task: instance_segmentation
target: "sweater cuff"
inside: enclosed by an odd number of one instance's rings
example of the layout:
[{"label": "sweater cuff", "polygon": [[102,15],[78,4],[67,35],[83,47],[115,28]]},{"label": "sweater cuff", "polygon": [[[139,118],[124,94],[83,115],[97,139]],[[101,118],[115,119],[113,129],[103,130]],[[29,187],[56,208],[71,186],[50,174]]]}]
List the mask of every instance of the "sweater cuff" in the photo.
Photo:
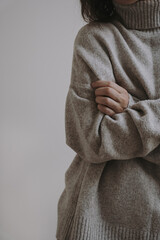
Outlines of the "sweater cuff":
[{"label": "sweater cuff", "polygon": [[141,100],[139,100],[139,99],[133,96],[129,93],[128,92],[129,96],[129,100],[127,108],[130,108],[131,106]]}]

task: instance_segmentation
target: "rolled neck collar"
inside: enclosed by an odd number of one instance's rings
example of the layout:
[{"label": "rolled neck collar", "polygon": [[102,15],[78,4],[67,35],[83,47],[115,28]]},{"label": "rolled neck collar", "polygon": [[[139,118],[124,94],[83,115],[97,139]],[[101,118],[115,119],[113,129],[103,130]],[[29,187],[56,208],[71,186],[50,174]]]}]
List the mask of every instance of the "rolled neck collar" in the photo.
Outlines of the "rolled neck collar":
[{"label": "rolled neck collar", "polygon": [[156,28],[160,27],[160,0],[138,0],[137,2],[130,4],[125,5],[115,2],[115,0],[112,0],[113,4],[113,5],[118,16],[122,23],[123,24],[128,28],[131,29],[149,29]]}]

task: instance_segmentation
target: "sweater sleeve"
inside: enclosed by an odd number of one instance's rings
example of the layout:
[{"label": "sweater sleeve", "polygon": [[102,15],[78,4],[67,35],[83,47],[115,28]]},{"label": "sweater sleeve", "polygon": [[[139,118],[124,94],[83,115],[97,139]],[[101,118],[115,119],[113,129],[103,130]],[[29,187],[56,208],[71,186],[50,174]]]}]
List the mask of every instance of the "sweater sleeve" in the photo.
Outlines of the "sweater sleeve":
[{"label": "sweater sleeve", "polygon": [[130,109],[131,106],[141,100],[139,99],[134,96],[133,96],[129,93],[128,92],[129,96],[129,102],[127,107],[129,107]]},{"label": "sweater sleeve", "polygon": [[152,152],[160,143],[160,99],[139,101],[130,95],[130,102],[128,107],[121,113],[116,114],[111,117],[99,111],[95,99],[94,91],[90,85],[92,81],[96,81],[101,78],[101,73],[105,74],[105,79],[111,80],[112,67],[109,58],[99,45],[97,39],[90,34],[82,34],[79,33],[76,38],[74,43],[74,47],[72,65],[71,79],[66,99],[65,110],[65,121],[66,143],[71,148],[84,160],[91,163],[99,164],[113,159],[120,160],[126,160],[138,157],[143,157],[148,156],[148,160],[150,161],[149,155],[152,156]]}]

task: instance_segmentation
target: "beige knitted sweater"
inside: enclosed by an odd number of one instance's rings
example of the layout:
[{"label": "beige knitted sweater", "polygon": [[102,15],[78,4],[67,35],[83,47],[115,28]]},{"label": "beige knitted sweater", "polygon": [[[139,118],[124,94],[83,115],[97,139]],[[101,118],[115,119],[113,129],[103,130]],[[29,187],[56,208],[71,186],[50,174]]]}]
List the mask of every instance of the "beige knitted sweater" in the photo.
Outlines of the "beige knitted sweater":
[{"label": "beige knitted sweater", "polygon": [[[130,5],[123,6],[114,2],[117,13],[117,17],[111,22],[98,24],[94,23],[87,24],[78,31],[74,45],[71,79],[66,99],[65,114],[66,143],[76,154],[65,174],[65,188],[60,197],[57,210],[57,229],[56,238],[60,240],[160,240],[160,0],[143,0]],[[111,117],[100,112],[95,101],[94,89],[89,85],[97,79],[114,81],[128,91],[130,97],[128,106],[124,112],[116,114]]]}]

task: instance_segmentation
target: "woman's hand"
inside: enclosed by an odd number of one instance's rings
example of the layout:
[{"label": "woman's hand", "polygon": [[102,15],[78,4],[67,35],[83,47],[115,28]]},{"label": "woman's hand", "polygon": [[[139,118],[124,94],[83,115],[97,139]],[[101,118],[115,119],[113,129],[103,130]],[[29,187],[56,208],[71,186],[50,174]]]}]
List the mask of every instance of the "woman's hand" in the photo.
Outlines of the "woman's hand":
[{"label": "woman's hand", "polygon": [[115,115],[113,114],[118,113],[123,112],[125,108],[127,108],[129,101],[129,95],[126,89],[122,87],[115,83],[116,82],[110,81],[99,80],[91,83],[91,86],[96,89],[95,91],[96,99],[95,99],[98,104],[98,108],[101,112],[110,116]]}]

